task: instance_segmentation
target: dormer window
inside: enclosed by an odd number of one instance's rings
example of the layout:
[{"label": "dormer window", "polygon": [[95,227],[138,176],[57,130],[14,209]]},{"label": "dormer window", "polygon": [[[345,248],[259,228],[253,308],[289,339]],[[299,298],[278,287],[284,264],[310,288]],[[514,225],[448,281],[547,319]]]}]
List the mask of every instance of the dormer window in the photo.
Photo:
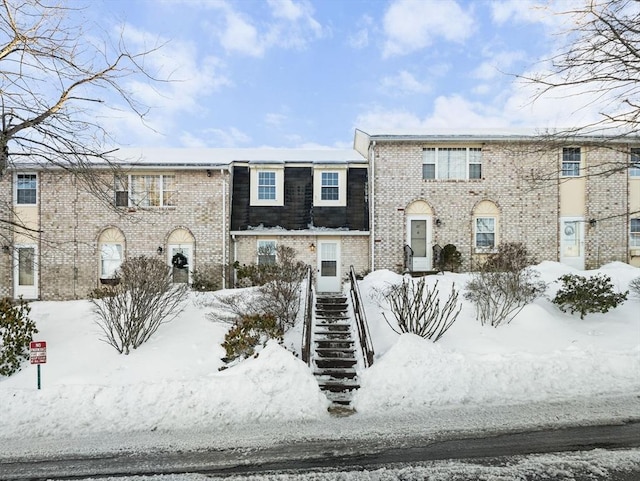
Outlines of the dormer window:
[{"label": "dormer window", "polygon": [[251,203],[252,206],[284,206],[284,166],[266,166],[251,167],[250,175]]},{"label": "dormer window", "polygon": [[341,168],[317,167],[314,170],[314,206],[346,206],[346,185],[347,171],[346,167]]}]

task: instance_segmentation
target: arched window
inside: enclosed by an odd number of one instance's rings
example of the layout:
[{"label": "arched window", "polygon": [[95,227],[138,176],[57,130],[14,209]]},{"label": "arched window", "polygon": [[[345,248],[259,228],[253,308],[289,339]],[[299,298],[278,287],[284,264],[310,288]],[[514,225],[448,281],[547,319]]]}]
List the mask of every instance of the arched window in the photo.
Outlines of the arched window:
[{"label": "arched window", "polygon": [[493,251],[497,246],[499,242],[499,208],[493,201],[483,200],[474,207],[473,214],[474,247],[477,252],[484,252]]},{"label": "arched window", "polygon": [[100,278],[105,279],[114,278],[124,258],[124,253],[125,239],[123,234],[119,229],[111,227],[104,230],[100,235],[98,241],[98,246],[100,258]]}]

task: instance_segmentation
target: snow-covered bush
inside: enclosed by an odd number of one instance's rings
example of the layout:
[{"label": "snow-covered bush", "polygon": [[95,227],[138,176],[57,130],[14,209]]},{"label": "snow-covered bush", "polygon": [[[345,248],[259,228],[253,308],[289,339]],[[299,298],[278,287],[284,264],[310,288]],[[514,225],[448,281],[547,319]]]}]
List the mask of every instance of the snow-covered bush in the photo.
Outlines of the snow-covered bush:
[{"label": "snow-covered bush", "polygon": [[148,340],[158,329],[160,325],[171,320],[181,312],[187,296],[188,284],[173,284],[171,268],[161,260],[155,257],[141,256],[125,260],[117,272],[120,282],[115,285],[99,288],[90,293],[90,299],[94,306],[94,311],[98,317],[97,322],[105,336],[103,340],[113,347],[120,353],[129,354],[131,349],[135,349]]},{"label": "snow-covered bush", "polygon": [[240,314],[249,316],[256,315],[274,315],[281,329],[285,331],[295,324],[300,310],[300,300],[301,286],[307,272],[308,266],[296,259],[296,251],[289,246],[278,245],[275,254],[276,260],[274,264],[258,265],[254,264],[237,268],[238,275],[245,279],[251,279],[251,283],[257,282],[259,285],[257,294],[248,309]]},{"label": "snow-covered bush", "polygon": [[[436,282],[431,290],[422,277],[415,283],[411,277],[405,276],[400,284],[391,285],[380,292],[380,296],[385,302],[380,304],[383,309],[383,317],[392,329],[397,333],[412,333],[435,342],[440,339],[456,320],[462,307],[458,300],[458,293],[453,285],[448,298],[443,307],[440,309],[439,291]],[[387,306],[395,318],[396,322],[391,322],[387,317],[384,310]]]},{"label": "snow-covered bush", "polygon": [[29,346],[34,334],[38,332],[34,322],[28,316],[30,312],[30,308],[28,304],[21,299],[17,302],[8,298],[4,298],[0,300],[0,376],[9,376],[20,370],[22,362],[29,358]]},{"label": "snow-covered bush", "polygon": [[636,296],[640,297],[640,277],[637,277],[630,282],[629,287],[630,291],[632,291]]},{"label": "snow-covered bush", "polygon": [[536,261],[529,255],[525,246],[520,243],[502,243],[498,248],[498,252],[489,255],[484,263],[478,271],[472,273],[470,281],[466,285],[466,292],[464,297],[472,302],[476,309],[476,317],[483,325],[487,324],[495,327],[510,323],[524,307],[543,294],[546,289],[546,284],[539,279],[539,273],[528,266]]},{"label": "snow-covered bush", "polygon": [[558,305],[563,312],[569,311],[572,315],[575,311],[580,313],[580,318],[584,320],[585,314],[598,312],[604,313],[624,302],[627,298],[628,291],[621,293],[615,293],[610,278],[603,274],[598,274],[587,278],[582,276],[571,274],[565,274],[558,279],[563,283],[552,302]]},{"label": "snow-covered bush", "polygon": [[247,315],[238,318],[234,325],[225,336],[225,340],[223,344],[226,354],[226,360],[230,361],[240,358],[246,358],[253,355],[256,347],[260,344],[264,345],[270,339],[282,340],[283,332],[276,319],[273,315]]}]

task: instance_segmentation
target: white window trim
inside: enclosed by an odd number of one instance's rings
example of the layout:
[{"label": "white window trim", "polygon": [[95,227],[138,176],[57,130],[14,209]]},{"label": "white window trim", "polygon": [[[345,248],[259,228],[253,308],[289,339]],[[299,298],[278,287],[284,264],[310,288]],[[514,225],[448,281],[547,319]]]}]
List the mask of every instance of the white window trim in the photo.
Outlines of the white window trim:
[{"label": "white window trim", "polygon": [[[484,162],[483,155],[483,150],[481,146],[477,145],[466,146],[454,145],[449,146],[423,146],[423,155],[422,166],[427,165],[434,165],[434,178],[425,178],[422,169],[421,176],[423,181],[432,181],[436,180],[449,181],[477,181],[483,179],[483,166]],[[438,154],[440,150],[446,150],[448,149],[464,149],[466,157],[465,161],[466,165],[465,177],[455,178],[439,178],[439,171]],[[432,149],[435,151],[435,162],[424,162],[424,151]],[[480,165],[481,173],[480,177],[470,178],[470,165]],[[471,149],[478,149],[480,152],[480,162],[471,162],[471,157],[470,155]]]},{"label": "white window trim", "polygon": [[[329,167],[314,167],[314,184],[313,188],[314,196],[314,206],[320,206],[343,207],[347,205],[346,193],[347,189],[347,171],[346,167],[341,167],[333,166]],[[322,172],[329,173],[338,173],[338,200],[322,200]]]},{"label": "white window trim", "polygon": [[[124,260],[124,245],[119,242],[101,242],[99,251],[100,257],[100,279],[106,279],[115,277],[115,274],[122,264]],[[103,247],[104,245],[113,246],[119,246],[120,262],[117,268],[110,273],[105,273],[104,268]],[[110,259],[112,261],[114,260]]]},{"label": "white window trim", "polygon": [[[284,206],[284,166],[262,166],[260,167],[252,167],[250,170],[250,206]],[[276,192],[275,199],[259,199],[258,194],[258,172],[274,172],[276,180]]]},{"label": "white window trim", "polygon": [[[566,146],[561,149],[560,154],[560,178],[577,178],[581,177],[584,166],[584,150],[582,147],[574,146]],[[578,168],[578,172],[576,175],[572,174],[569,175],[564,173],[564,166],[565,162],[564,157],[564,149],[579,149],[580,153],[580,158]],[[573,161],[567,161],[567,163],[576,163]]]},{"label": "white window trim", "polygon": [[631,224],[631,220],[638,220],[640,223],[640,219],[635,219],[635,218],[630,220],[629,227],[629,244],[630,248],[635,250],[636,249],[640,248],[640,231],[636,232],[634,232],[630,229],[632,228]]},{"label": "white window trim", "polygon": [[277,262],[277,240],[275,239],[266,239],[262,238],[264,239],[257,239],[256,242],[256,264],[261,266],[260,261],[260,252],[261,244],[264,243],[268,243],[273,244],[274,252],[274,261]]},{"label": "white window trim", "polygon": [[[640,178],[640,152],[640,148],[634,148],[636,147],[632,148],[629,155],[630,155],[629,159],[630,163],[629,168],[629,177],[634,178]],[[638,164],[638,167],[634,167],[634,163],[633,161],[632,163],[632,156],[633,154],[638,155],[639,161],[639,162],[635,162],[635,164]]]},{"label": "white window trim", "polygon": [[[13,193],[14,205],[19,206],[34,206],[38,205],[40,195],[39,188],[39,176],[37,172],[30,172],[18,172],[14,174],[13,183]],[[18,203],[18,175],[35,175],[36,183],[36,199],[35,203]]]},{"label": "white window trim", "polygon": [[[497,247],[499,243],[498,236],[499,229],[498,222],[498,217],[494,215],[475,215],[473,219],[473,243],[474,249],[476,253],[490,253],[497,252]],[[491,247],[477,246],[477,233],[478,219],[493,219],[494,223],[494,228],[493,232],[494,236],[494,245]]]},{"label": "white window trim", "polygon": [[[175,176],[175,173],[157,172],[135,172],[128,174],[120,176],[122,177],[127,177],[127,206],[116,205],[116,196],[115,192],[121,192],[117,189],[114,193],[114,205],[117,207],[124,207],[146,209],[171,208],[175,206],[175,196],[177,192]],[[133,200],[132,190],[133,182],[132,177],[149,176],[160,177],[159,188],[160,190],[159,195],[160,205],[139,205],[134,203]],[[165,181],[166,177],[174,177],[174,191],[173,189],[174,197],[174,204],[170,205],[164,205]],[[114,190],[116,185],[116,179],[114,176]]]}]

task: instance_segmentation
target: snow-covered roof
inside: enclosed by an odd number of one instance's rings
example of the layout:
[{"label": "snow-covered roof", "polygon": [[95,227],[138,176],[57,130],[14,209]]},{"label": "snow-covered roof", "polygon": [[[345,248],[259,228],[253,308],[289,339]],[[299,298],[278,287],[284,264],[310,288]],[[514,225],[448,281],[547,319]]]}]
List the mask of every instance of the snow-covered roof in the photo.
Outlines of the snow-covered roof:
[{"label": "snow-covered roof", "polygon": [[471,128],[441,129],[385,129],[357,130],[355,135],[362,134],[373,140],[403,140],[426,141],[441,141],[445,142],[456,141],[511,141],[541,139],[550,138],[563,139],[572,138],[581,139],[585,141],[592,141],[603,140],[638,141],[637,133],[616,131],[605,129],[594,128],[590,130],[586,130],[574,128],[557,128],[552,130],[539,128]]},{"label": "snow-covered roof", "polygon": [[114,153],[114,157],[125,164],[139,166],[192,167],[208,167],[227,166],[234,162],[263,163],[287,163],[291,162],[310,163],[366,163],[366,159],[354,149],[317,149],[313,150],[303,149],[255,148],[235,149],[213,148],[127,148],[120,149]]}]

